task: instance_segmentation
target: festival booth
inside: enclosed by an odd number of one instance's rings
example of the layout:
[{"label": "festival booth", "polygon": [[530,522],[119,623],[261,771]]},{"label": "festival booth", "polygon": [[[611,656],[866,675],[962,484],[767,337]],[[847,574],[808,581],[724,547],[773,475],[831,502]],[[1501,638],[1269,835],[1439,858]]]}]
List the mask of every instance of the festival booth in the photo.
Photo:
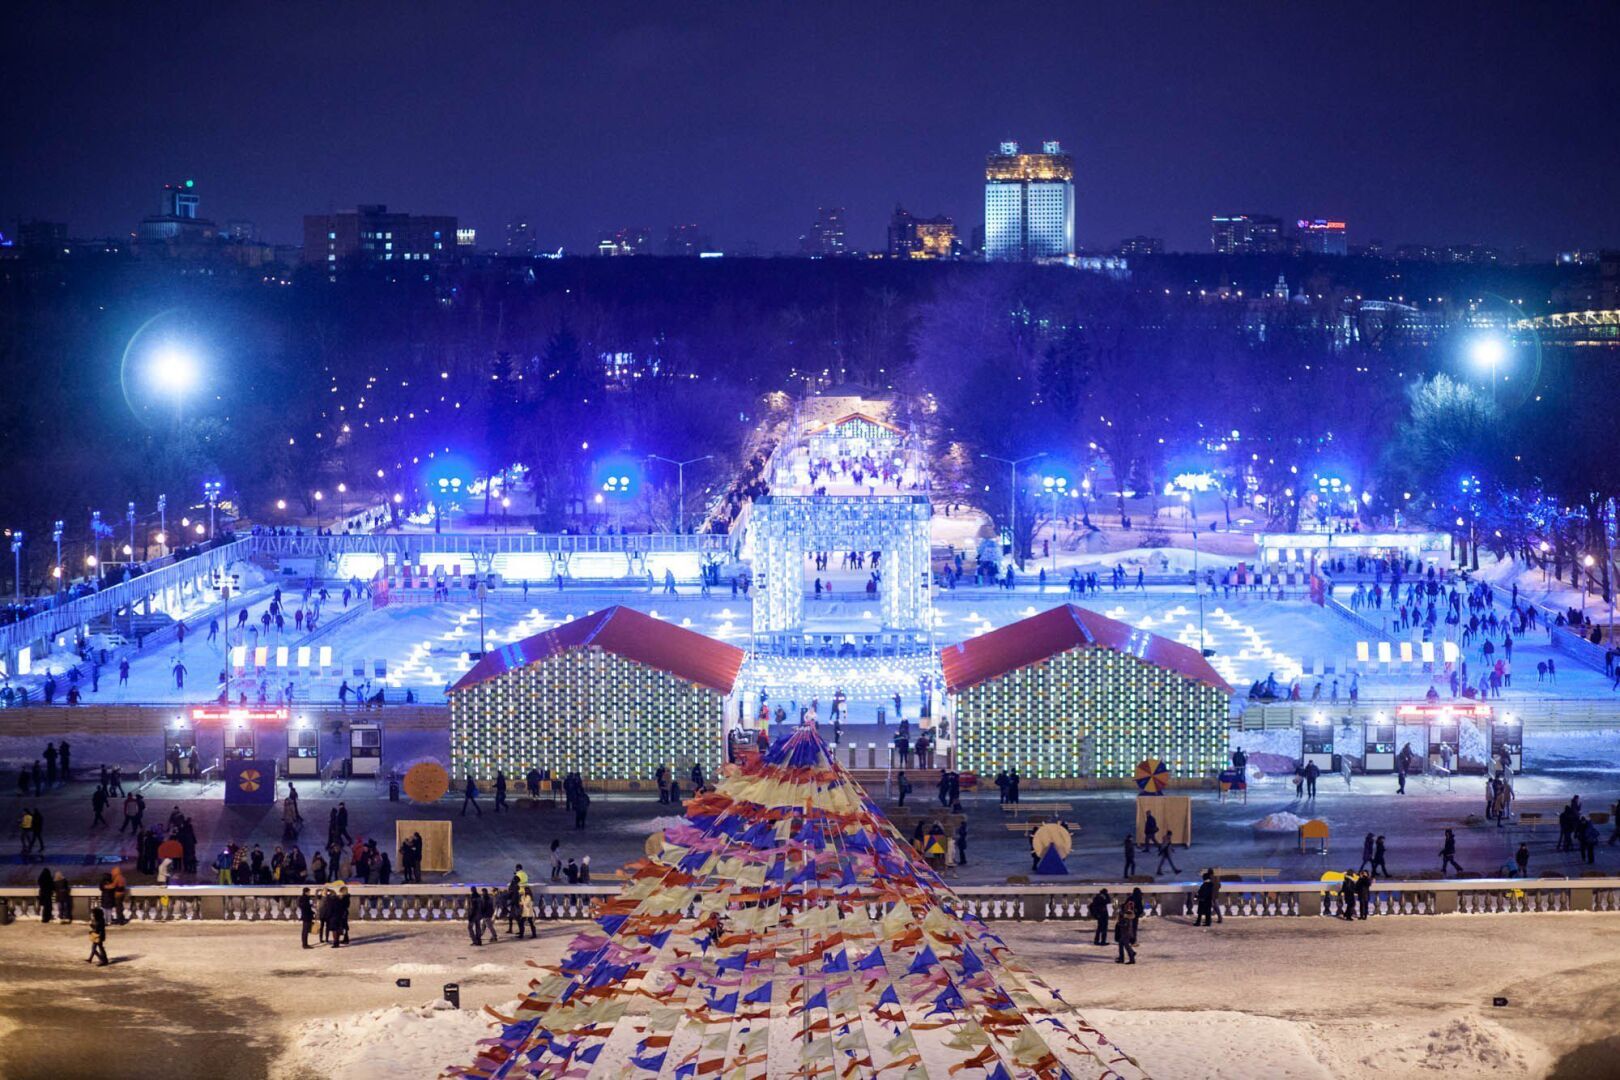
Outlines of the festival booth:
[{"label": "festival booth", "polygon": [[1501,761],[1505,754],[1510,771],[1515,775],[1523,770],[1523,729],[1521,720],[1508,713],[1498,719],[1493,718],[1490,723],[1490,752],[1492,762]]},{"label": "festival booth", "polygon": [[1176,795],[1143,796],[1136,798],[1136,841],[1139,845],[1146,842],[1146,816],[1150,812],[1154,815],[1158,838],[1162,839],[1168,829],[1172,833],[1175,845],[1190,846],[1192,837],[1192,802],[1190,796]]},{"label": "festival booth", "polygon": [[176,717],[164,731],[164,773],[167,782],[176,783],[188,776],[192,757],[196,752],[196,729],[189,717],[183,714]]},{"label": "festival booth", "polygon": [[1301,722],[1301,749],[1300,760],[1302,768],[1314,763],[1322,773],[1338,772],[1338,755],[1335,751],[1333,722],[1327,719],[1312,719]]},{"label": "festival booth", "polygon": [[1492,720],[1494,711],[1490,705],[1475,701],[1457,701],[1446,703],[1434,702],[1400,705],[1396,711],[1396,720],[1409,724],[1423,723],[1426,728],[1427,759],[1431,767],[1442,770],[1449,759],[1451,772],[1484,772],[1487,763],[1474,757],[1464,760],[1461,751],[1464,744],[1462,725],[1473,725],[1480,738],[1468,741],[1475,746],[1485,746],[1487,733],[1493,730]]},{"label": "festival booth", "polygon": [[285,773],[289,779],[304,778],[317,778],[320,774],[320,743],[318,727],[310,723],[307,718],[300,717],[287,731],[287,755]]},{"label": "festival booth", "polygon": [[378,722],[355,722],[350,725],[349,741],[350,745],[349,764],[350,777],[363,777],[374,778],[380,774],[382,758],[382,728]]},{"label": "festival booth", "polygon": [[1368,773],[1391,773],[1395,771],[1397,728],[1393,720],[1381,714],[1374,718],[1363,722],[1364,747],[1363,756],[1363,772]]}]

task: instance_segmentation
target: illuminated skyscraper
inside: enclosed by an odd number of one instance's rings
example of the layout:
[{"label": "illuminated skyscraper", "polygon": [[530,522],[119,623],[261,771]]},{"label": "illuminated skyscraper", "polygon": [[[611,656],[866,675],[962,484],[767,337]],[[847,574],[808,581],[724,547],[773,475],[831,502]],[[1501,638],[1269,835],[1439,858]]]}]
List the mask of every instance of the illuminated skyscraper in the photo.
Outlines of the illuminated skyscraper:
[{"label": "illuminated skyscraper", "polygon": [[1277,252],[1283,249],[1282,221],[1278,218],[1264,215],[1224,214],[1211,217],[1211,236],[1212,250],[1218,254],[1256,254]]},{"label": "illuminated skyscraper", "polygon": [[801,253],[811,257],[832,257],[847,254],[844,220],[844,207],[818,207],[818,216],[810,232],[800,237]]},{"label": "illuminated skyscraper", "polygon": [[1299,219],[1297,224],[1300,246],[1303,252],[1332,255],[1346,255],[1348,251],[1346,222],[1336,220],[1314,219]]},{"label": "illuminated skyscraper", "polygon": [[1046,141],[1040,153],[1020,153],[1017,142],[1002,142],[999,152],[988,156],[986,166],[984,255],[987,260],[1025,261],[1046,257],[1059,257],[1074,254],[1074,217],[1073,160],[1056,141]]}]

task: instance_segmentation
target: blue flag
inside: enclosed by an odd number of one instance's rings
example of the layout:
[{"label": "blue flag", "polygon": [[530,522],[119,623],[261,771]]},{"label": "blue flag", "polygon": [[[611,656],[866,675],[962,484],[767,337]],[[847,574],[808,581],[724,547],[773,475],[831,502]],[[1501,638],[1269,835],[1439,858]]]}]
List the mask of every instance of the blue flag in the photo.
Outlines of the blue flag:
[{"label": "blue flag", "polygon": [[745,1004],[769,1004],[772,999],[772,993],[773,983],[768,981],[748,992],[742,999]]}]

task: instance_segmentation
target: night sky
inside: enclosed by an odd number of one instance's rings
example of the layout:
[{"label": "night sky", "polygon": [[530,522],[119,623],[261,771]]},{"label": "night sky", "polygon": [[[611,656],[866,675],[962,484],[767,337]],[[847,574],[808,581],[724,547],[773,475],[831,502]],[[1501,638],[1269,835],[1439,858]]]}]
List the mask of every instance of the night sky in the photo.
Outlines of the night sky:
[{"label": "night sky", "polygon": [[896,201],[917,213],[955,215],[965,241],[981,215],[982,157],[1002,139],[1059,139],[1077,156],[1077,237],[1083,246],[1105,249],[1138,232],[1162,236],[1173,249],[1206,250],[1212,211],[1347,218],[1353,242],[1485,242],[1547,256],[1560,247],[1620,246],[1620,5],[1380,3],[1331,4],[887,3],[457,3],[449,4],[25,4],[10,10],[0,107],[11,165],[0,172],[0,229],[25,216],[67,221],[74,236],[126,234],[156,206],[163,181],[195,176],[207,217],[253,219],[268,240],[298,242],[303,214],[379,201],[409,212],[452,213],[480,229],[480,247],[500,242],[508,218],[529,215],[543,244],[581,249],[619,225],[698,222],[722,246],[791,251],[822,203],[846,205],[851,245],[876,249]]}]

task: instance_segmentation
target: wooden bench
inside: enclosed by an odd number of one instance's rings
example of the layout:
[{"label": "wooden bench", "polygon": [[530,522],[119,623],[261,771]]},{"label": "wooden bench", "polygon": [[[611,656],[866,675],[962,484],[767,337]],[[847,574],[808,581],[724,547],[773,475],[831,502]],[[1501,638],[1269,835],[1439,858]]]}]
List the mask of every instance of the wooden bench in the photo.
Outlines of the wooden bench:
[{"label": "wooden bench", "polygon": [[1236,878],[1266,880],[1280,877],[1280,869],[1271,867],[1215,867],[1213,871],[1216,877],[1224,881]]}]

